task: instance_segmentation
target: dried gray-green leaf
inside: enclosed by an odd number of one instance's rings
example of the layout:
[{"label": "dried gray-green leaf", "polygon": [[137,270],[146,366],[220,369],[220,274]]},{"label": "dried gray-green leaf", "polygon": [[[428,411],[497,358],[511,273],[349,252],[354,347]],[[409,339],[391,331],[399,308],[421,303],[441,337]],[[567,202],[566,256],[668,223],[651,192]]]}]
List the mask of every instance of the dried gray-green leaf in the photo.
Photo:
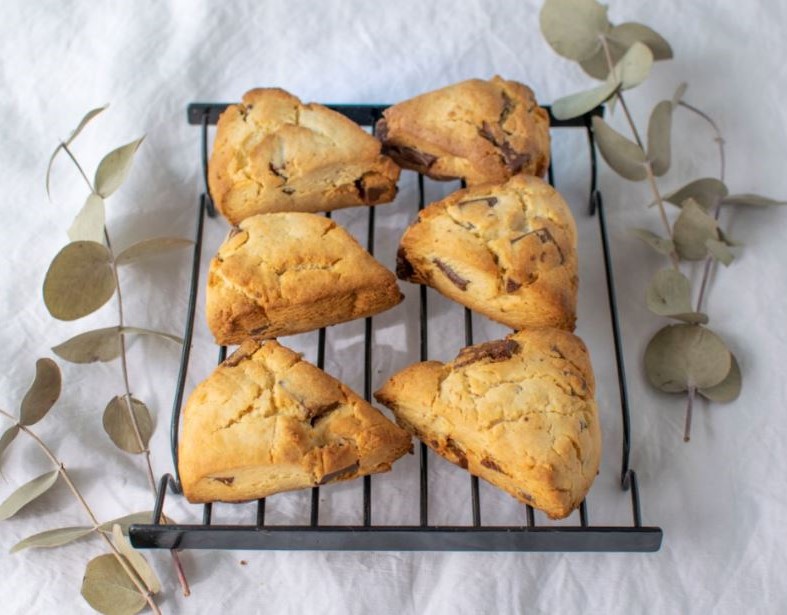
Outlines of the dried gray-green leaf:
[{"label": "dried gray-green leaf", "polygon": [[646,292],[646,299],[647,307],[655,314],[665,316],[687,313],[692,311],[691,298],[691,285],[687,277],[673,268],[659,270],[653,278]]},{"label": "dried gray-green leaf", "polygon": [[691,182],[677,190],[664,196],[664,200],[681,207],[686,199],[694,199],[704,210],[710,210],[717,202],[720,199],[727,196],[728,192],[727,188],[724,183],[717,179],[713,178],[703,178]]},{"label": "dried gray-green leaf", "polygon": [[653,63],[653,54],[647,46],[636,41],[625,53],[619,62],[616,64],[611,76],[613,82],[620,83],[621,89],[625,90],[633,88],[645,81],[650,73]]},{"label": "dried gray-green leaf", "polygon": [[120,525],[116,524],[112,528],[113,541],[116,547],[131,565],[147,589],[153,594],[158,593],[161,589],[161,584],[153,570],[142,555],[132,547],[128,540],[123,533]]},{"label": "dried gray-green leaf", "polygon": [[99,526],[99,530],[111,532],[114,525],[119,525],[123,533],[127,535],[129,526],[136,523],[141,523],[146,524],[151,522],[153,513],[152,511],[144,511],[123,516],[104,523]]},{"label": "dried gray-green leaf", "polygon": [[646,229],[638,228],[633,228],[629,231],[636,236],[659,253],[667,256],[671,254],[675,249],[673,241],[662,237]]},{"label": "dried gray-green leaf", "polygon": [[607,124],[604,120],[596,116],[593,120],[593,129],[597,145],[602,156],[612,169],[624,178],[634,181],[646,180],[647,174],[645,166],[646,160],[645,154],[637,144],[626,138]]},{"label": "dried gray-green leaf", "polygon": [[143,609],[147,603],[146,599],[138,590],[129,576],[113,554],[104,554],[93,559],[88,563],[82,583],[81,594],[92,608],[101,613],[109,615],[134,615]]},{"label": "dried gray-green leaf", "polygon": [[104,362],[111,361],[119,357],[121,352],[120,335],[120,328],[116,326],[89,331],[76,336],[52,348],[53,352],[61,358],[74,363],[85,364],[99,361]]},{"label": "dried gray-green leaf", "polygon": [[701,388],[697,391],[709,400],[719,403],[725,403],[733,401],[739,396],[742,386],[742,377],[739,365],[734,355],[731,352],[731,366],[728,375],[718,384],[712,387],[705,388]]},{"label": "dried gray-green leaf", "polygon": [[725,233],[721,227],[718,227],[719,240],[723,242],[728,246],[735,247],[741,247],[745,244],[736,240]]},{"label": "dried gray-green leaf", "polygon": [[183,344],[183,340],[181,337],[171,334],[159,331],[136,327],[128,326],[124,326],[121,330],[125,333],[131,333],[143,335],[148,335],[162,338],[179,344]]},{"label": "dried gray-green leaf", "polygon": [[[614,27],[606,34],[610,55],[613,65],[619,62],[628,49],[636,42],[644,43],[650,50],[654,60],[663,60],[672,58],[672,51],[667,41],[653,30],[641,24],[628,22]],[[586,73],[597,79],[607,79],[610,71],[604,48],[600,48],[593,56],[581,62],[581,66]]]},{"label": "dried gray-green leaf", "polygon": [[72,132],[66,142],[66,145],[70,145],[87,125],[90,121],[106,109],[110,105],[106,104],[100,107],[92,109],[86,113],[84,117],[80,121],[77,127]]},{"label": "dried gray-green leaf", "polygon": [[101,307],[113,296],[116,286],[111,252],[102,244],[90,241],[76,241],[65,246],[56,256],[49,268],[44,283],[43,292],[45,305],[52,316],[60,320],[74,320],[90,314]]},{"label": "dried gray-green leaf", "polygon": [[142,441],[141,447],[128,410],[128,405],[125,397],[117,396],[111,400],[105,409],[103,416],[103,425],[106,432],[114,444],[124,451],[135,454],[142,453],[147,447],[154,427],[151,415],[144,403],[132,397],[131,404]]},{"label": "dried gray-green leaf", "polygon": [[666,174],[670,167],[671,155],[671,130],[673,105],[671,101],[661,101],[654,108],[650,117],[648,129],[648,155],[654,175],[659,176]]},{"label": "dried gray-green leaf", "polygon": [[676,107],[682,100],[689,85],[685,82],[681,82],[677,88],[671,100],[673,107]]},{"label": "dried gray-green leaf", "polygon": [[738,205],[760,207],[787,205],[787,201],[781,200],[777,200],[754,194],[748,193],[746,194],[739,194],[726,196],[722,200],[722,204],[727,205]]},{"label": "dried gray-green leaf", "polygon": [[59,474],[58,469],[41,475],[18,488],[0,505],[0,521],[6,520],[14,515],[25,506],[42,495],[52,487],[57,481]]},{"label": "dried gray-green leaf", "polygon": [[117,256],[116,261],[117,265],[124,265],[135,262],[143,258],[154,256],[185,247],[193,245],[193,240],[174,237],[158,237],[141,241],[127,248]]},{"label": "dried gray-green leaf", "polygon": [[606,7],[593,0],[545,0],[540,13],[540,26],[543,35],[551,47],[559,54],[572,60],[581,61],[593,55],[601,46],[599,36],[606,33],[610,28]]},{"label": "dried gray-green leaf", "polygon": [[66,527],[49,530],[35,534],[26,538],[19,542],[11,548],[10,553],[14,553],[29,548],[50,548],[62,546],[70,543],[90,534],[94,528],[87,526],[77,526],[75,527]]},{"label": "dried gray-green leaf", "polygon": [[714,239],[706,239],[706,246],[708,251],[712,257],[726,266],[729,266],[733,261],[735,257],[734,255],[725,242]]},{"label": "dried gray-green leaf", "polygon": [[68,231],[68,236],[71,241],[91,241],[99,243],[103,243],[104,237],[105,215],[105,207],[103,199],[98,195],[91,193],[88,197],[83,207],[77,215]]},{"label": "dried gray-green leaf", "polygon": [[561,98],[553,103],[551,109],[554,117],[561,120],[574,118],[594,109],[612,96],[617,88],[616,84],[612,82],[607,82],[590,90],[577,93]]},{"label": "dried gray-green leaf", "polygon": [[13,441],[18,434],[20,429],[18,425],[14,424],[6,430],[0,438],[0,461],[4,452]]},{"label": "dried gray-green leaf", "polygon": [[45,416],[60,396],[61,388],[61,374],[59,368],[55,362],[47,358],[37,359],[36,366],[36,375],[21,404],[20,417],[20,423],[27,426],[33,425]]},{"label": "dried gray-green leaf", "polygon": [[648,379],[655,388],[667,392],[681,392],[693,387],[700,389],[712,387],[720,383],[728,375],[731,364],[731,354],[721,338],[709,329],[698,325],[680,324],[666,326],[655,334],[648,344],[645,352],[644,363]]},{"label": "dried gray-green leaf", "polygon": [[706,257],[708,252],[707,241],[711,239],[718,239],[717,223],[694,199],[687,199],[673,228],[673,239],[678,255],[682,258],[688,260],[700,260]]},{"label": "dried gray-green leaf", "polygon": [[109,196],[120,187],[130,171],[133,161],[134,155],[145,137],[141,138],[115,149],[104,157],[97,168],[94,183],[94,188],[99,195],[105,198]]}]

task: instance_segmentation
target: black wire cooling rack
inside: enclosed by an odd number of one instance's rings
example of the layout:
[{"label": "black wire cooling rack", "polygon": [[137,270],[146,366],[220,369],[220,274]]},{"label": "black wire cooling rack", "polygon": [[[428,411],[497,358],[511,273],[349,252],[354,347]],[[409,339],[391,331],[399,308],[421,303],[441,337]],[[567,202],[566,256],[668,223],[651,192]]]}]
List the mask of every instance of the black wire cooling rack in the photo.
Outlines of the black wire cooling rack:
[{"label": "black wire cooling rack", "polygon": [[[133,524],[130,529],[131,543],[138,548],[198,549],[476,551],[658,551],[662,540],[662,528],[643,526],[636,474],[629,465],[630,441],[629,408],[618,314],[603,201],[597,186],[596,152],[591,125],[592,117],[603,113],[601,107],[573,120],[550,119],[553,129],[584,129],[589,143],[590,187],[588,215],[598,218],[620,396],[622,428],[621,490],[630,493],[631,525],[593,525],[589,523],[588,508],[584,500],[579,509],[579,526],[537,526],[532,507],[526,506],[526,524],[519,526],[482,525],[478,478],[470,476],[472,525],[452,526],[430,524],[428,505],[428,449],[422,442],[418,451],[420,462],[420,524],[404,526],[379,526],[372,523],[372,476],[363,478],[363,525],[320,525],[319,520],[319,487],[312,488],[310,525],[270,525],[265,522],[265,498],[256,502],[256,522],[252,525],[212,524],[212,504],[202,505],[202,524],[164,524],[160,522],[167,490],[180,494],[177,455],[180,417],[192,341],[205,218],[216,216],[207,188],[208,127],[215,124],[227,104],[195,103],[188,106],[188,122],[201,128],[201,159],[205,190],[199,201],[185,334],[171,421],[171,445],[174,473],[161,476],[151,524]],[[327,105],[363,126],[372,127],[388,105]],[[369,402],[372,398],[373,318],[365,318],[364,363],[364,397]],[[426,287],[420,286],[420,359],[428,360],[427,330],[428,318]],[[367,250],[374,253],[375,225],[375,207],[368,207]],[[318,336],[317,365],[322,369],[326,356],[326,329],[321,329]],[[471,310],[465,309],[465,343],[473,344]],[[424,176],[418,175],[418,209],[424,208]],[[227,347],[220,347],[219,362],[225,359]],[[550,162],[549,181],[554,183],[553,168]]]}]

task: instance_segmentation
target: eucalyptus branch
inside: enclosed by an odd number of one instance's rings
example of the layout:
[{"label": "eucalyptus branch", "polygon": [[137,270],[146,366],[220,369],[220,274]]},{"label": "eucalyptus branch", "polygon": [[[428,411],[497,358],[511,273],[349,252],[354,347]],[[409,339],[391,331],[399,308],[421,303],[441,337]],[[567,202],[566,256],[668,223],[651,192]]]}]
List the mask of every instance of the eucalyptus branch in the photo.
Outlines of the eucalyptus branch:
[{"label": "eucalyptus branch", "polygon": [[95,190],[91,182],[73,154],[68,146],[65,142],[61,142],[61,147],[66,153],[72,161],[78,170],[91,192],[95,194]]}]

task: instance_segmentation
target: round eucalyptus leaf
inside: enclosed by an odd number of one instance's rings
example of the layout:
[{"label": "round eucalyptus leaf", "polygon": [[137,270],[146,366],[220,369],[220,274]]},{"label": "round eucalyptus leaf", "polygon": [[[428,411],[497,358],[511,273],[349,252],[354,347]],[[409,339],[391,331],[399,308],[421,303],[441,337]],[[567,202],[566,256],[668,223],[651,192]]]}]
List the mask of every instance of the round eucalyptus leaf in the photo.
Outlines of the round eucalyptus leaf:
[{"label": "round eucalyptus leaf", "polygon": [[[603,46],[600,46],[598,50],[591,56],[580,62],[581,68],[590,76],[599,80],[609,80],[610,74],[609,62]],[[628,46],[607,37],[607,44],[609,51],[610,58],[614,67],[628,50]]]},{"label": "round eucalyptus leaf", "polygon": [[731,365],[731,355],[722,339],[710,330],[699,325],[680,324],[666,326],[656,333],[645,349],[644,363],[647,376],[653,387],[666,392],[681,392],[693,387],[700,389],[712,387],[720,383],[728,375]]},{"label": "round eucalyptus leaf", "polygon": [[647,79],[653,64],[653,54],[647,46],[636,41],[625,53],[619,62],[616,64],[612,74],[613,81],[620,84],[623,90],[630,89],[635,87]]},{"label": "round eucalyptus leaf", "polygon": [[690,198],[695,200],[706,211],[711,209],[717,202],[720,199],[727,196],[728,192],[727,188],[724,183],[717,179],[713,178],[703,178],[691,182],[677,190],[664,196],[664,200],[682,208],[684,202]]},{"label": "round eucalyptus leaf", "polygon": [[114,524],[112,528],[113,542],[120,553],[126,558],[149,591],[154,594],[158,593],[161,589],[161,585],[155,573],[141,553],[134,549],[124,534],[119,524]]},{"label": "round eucalyptus leaf", "polygon": [[17,436],[20,430],[19,426],[16,423],[6,430],[0,438],[0,461],[4,452]]},{"label": "round eucalyptus leaf", "polygon": [[654,108],[651,114],[648,127],[648,155],[654,175],[659,176],[666,174],[669,169],[671,160],[671,133],[673,105],[671,101],[661,101]]},{"label": "round eucalyptus leaf", "polygon": [[673,240],[680,257],[687,260],[701,260],[708,254],[707,239],[718,239],[717,221],[711,216],[693,199],[687,199],[678,218],[673,226]]},{"label": "round eucalyptus leaf", "polygon": [[563,120],[580,116],[587,112],[592,110],[604,102],[613,95],[617,88],[616,84],[612,82],[606,82],[593,89],[573,94],[559,99],[553,103],[551,109],[555,118]]},{"label": "round eucalyptus leaf", "polygon": [[593,130],[598,148],[602,156],[612,169],[624,178],[634,181],[641,181],[647,178],[647,172],[645,167],[646,159],[645,154],[639,146],[622,135],[611,127],[600,117],[594,116],[593,121]]},{"label": "round eucalyptus leaf", "polygon": [[712,257],[726,266],[729,266],[734,260],[734,255],[728,246],[724,241],[713,239],[707,239],[705,243],[708,251]]},{"label": "round eucalyptus leaf", "polygon": [[656,315],[667,316],[692,312],[691,297],[691,285],[685,275],[673,268],[659,270],[653,278],[646,292],[646,299],[647,307]]},{"label": "round eucalyptus leaf", "polygon": [[[611,59],[613,64],[617,64],[631,46],[636,42],[646,45],[651,52],[655,61],[673,58],[671,47],[664,38],[650,28],[641,24],[630,22],[612,27],[606,35]],[[607,57],[602,47],[596,53],[581,62],[581,66],[588,75],[597,79],[606,79],[610,73]]]},{"label": "round eucalyptus leaf", "polygon": [[0,521],[6,520],[14,515],[25,506],[42,495],[52,487],[56,482],[59,476],[59,470],[55,470],[41,475],[18,488],[4,501],[0,505]]},{"label": "round eucalyptus leaf", "polygon": [[186,247],[194,244],[193,240],[174,237],[158,237],[141,241],[125,249],[117,257],[115,262],[119,265],[124,265],[135,262],[144,258],[154,256]]},{"label": "round eucalyptus leaf", "polygon": [[164,332],[143,328],[128,326],[123,326],[122,331],[127,334],[130,333],[153,336],[168,340],[178,344],[182,344],[183,340],[181,337]]},{"label": "round eucalyptus leaf", "polygon": [[629,231],[657,252],[664,255],[670,255],[675,249],[673,241],[662,237],[646,229],[638,228],[633,228]]},{"label": "round eucalyptus leaf", "polygon": [[749,193],[747,194],[739,194],[726,196],[722,200],[722,204],[727,205],[738,205],[760,207],[787,205],[787,201],[781,200],[776,200],[766,197]]},{"label": "round eucalyptus leaf", "polygon": [[114,554],[104,554],[93,559],[88,563],[82,583],[81,594],[92,608],[101,613],[109,615],[133,615],[141,611],[147,604],[146,598],[142,595],[117,559]]},{"label": "round eucalyptus leaf", "polygon": [[540,13],[540,25],[542,33],[549,44],[558,54],[572,60],[581,61],[593,55],[601,46],[599,37],[610,29],[606,7],[593,0],[545,0]]},{"label": "round eucalyptus leaf", "polygon": [[142,447],[137,437],[127,404],[126,397],[115,396],[106,407],[103,416],[103,424],[105,431],[116,446],[124,451],[134,454],[142,453],[147,447],[154,428],[152,418],[148,409],[144,403],[132,397],[131,404],[142,441]]},{"label": "round eucalyptus leaf", "polygon": [[99,243],[103,243],[104,239],[105,211],[104,200],[98,195],[91,193],[88,197],[83,207],[77,215],[68,231],[68,236],[71,241],[91,241]]},{"label": "round eucalyptus leaf", "polygon": [[102,244],[91,241],[76,241],[67,245],[56,255],[47,272],[43,288],[44,302],[51,315],[60,320],[74,320],[90,314],[101,307],[113,296],[116,286],[111,252]]},{"label": "round eucalyptus leaf", "polygon": [[45,531],[28,537],[19,542],[11,548],[10,553],[15,553],[28,548],[50,548],[62,546],[68,544],[88,535],[93,531],[93,527],[83,526],[78,526],[74,527],[65,527]]},{"label": "round eucalyptus leaf", "polygon": [[121,352],[120,333],[120,327],[116,326],[89,331],[76,336],[52,348],[53,352],[63,359],[73,363],[85,364],[99,361],[104,362],[111,361],[119,357]]},{"label": "round eucalyptus leaf", "polygon": [[141,138],[115,149],[104,157],[97,168],[94,183],[95,190],[100,196],[105,198],[109,196],[122,185],[132,167],[134,155],[144,139],[142,136]]},{"label": "round eucalyptus leaf", "polygon": [[710,400],[719,403],[725,403],[733,401],[739,396],[742,386],[742,376],[739,365],[735,356],[731,354],[731,367],[727,376],[718,384],[712,387],[704,388],[699,388],[699,393]]},{"label": "round eucalyptus leaf", "polygon": [[36,366],[36,375],[21,404],[20,417],[20,423],[27,426],[35,424],[46,415],[60,396],[62,382],[59,368],[55,362],[47,358],[37,359]]}]

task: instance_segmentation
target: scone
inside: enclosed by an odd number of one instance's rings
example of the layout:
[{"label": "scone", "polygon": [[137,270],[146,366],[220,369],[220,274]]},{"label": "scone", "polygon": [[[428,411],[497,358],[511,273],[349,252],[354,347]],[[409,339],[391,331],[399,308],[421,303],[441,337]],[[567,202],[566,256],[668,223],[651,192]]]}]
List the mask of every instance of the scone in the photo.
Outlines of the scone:
[{"label": "scone", "polygon": [[238,344],[248,337],[268,339],[307,331],[379,313],[396,305],[403,299],[394,275],[377,261],[345,230],[335,222],[317,214],[301,213],[278,213],[252,216],[233,229],[210,264],[207,286],[206,307],[208,324],[218,344]]},{"label": "scone", "polygon": [[472,79],[421,95],[388,108],[378,122],[376,132],[384,146],[383,150],[404,168],[412,169],[438,180],[463,178],[470,185],[494,182],[501,183],[517,173],[541,176],[548,170],[550,153],[549,114],[538,105],[530,88],[520,83],[496,76],[488,81]]},{"label": "scone", "polygon": [[346,117],[319,104],[303,104],[298,98],[278,88],[252,90],[243,95],[242,103],[228,107],[220,116],[208,172],[209,189],[213,200],[220,212],[233,224],[254,214],[283,211],[317,212],[358,205],[373,205],[393,201],[400,169],[389,157],[382,155],[380,142]]},{"label": "scone", "polygon": [[578,283],[576,245],[576,226],[570,210],[557,191],[536,177],[516,176],[501,185],[485,185],[458,191],[422,210],[417,220],[405,232],[398,251],[397,274],[401,279],[431,286],[450,298],[516,330],[529,326],[555,327],[574,330]]},{"label": "scone", "polygon": [[582,502],[598,472],[601,452],[601,439],[594,393],[594,377],[586,348],[580,339],[565,331],[553,329],[527,329],[500,340],[464,348],[452,363],[431,361],[415,364],[394,375],[374,396],[393,411],[398,423],[448,460],[504,490],[520,501],[543,511],[552,518],[563,518]]},{"label": "scone", "polygon": [[412,448],[410,436],[340,382],[302,359],[300,355],[270,340],[261,344],[248,340],[193,391],[186,403],[179,447],[179,472],[184,493],[190,502],[239,501],[261,498],[276,493],[329,483],[390,470],[392,463]]}]

